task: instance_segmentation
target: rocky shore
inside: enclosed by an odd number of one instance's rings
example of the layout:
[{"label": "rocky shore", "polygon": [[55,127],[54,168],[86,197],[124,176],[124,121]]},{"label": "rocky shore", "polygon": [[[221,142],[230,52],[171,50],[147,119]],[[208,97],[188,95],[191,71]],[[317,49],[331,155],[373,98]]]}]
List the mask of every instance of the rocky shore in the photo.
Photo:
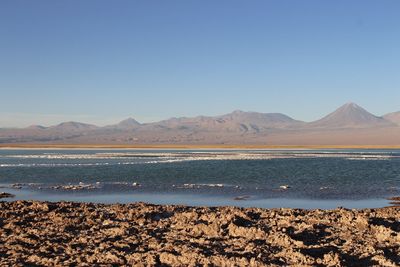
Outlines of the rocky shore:
[{"label": "rocky shore", "polygon": [[55,203],[32,201],[16,201],[12,202],[0,202],[0,266],[117,266],[121,265],[138,266],[277,266],[285,265],[320,266],[400,266],[400,207],[376,209],[350,210],[341,208],[333,210],[271,209],[223,207],[197,207],[154,205],[141,203],[105,205],[101,204],[63,202]]}]

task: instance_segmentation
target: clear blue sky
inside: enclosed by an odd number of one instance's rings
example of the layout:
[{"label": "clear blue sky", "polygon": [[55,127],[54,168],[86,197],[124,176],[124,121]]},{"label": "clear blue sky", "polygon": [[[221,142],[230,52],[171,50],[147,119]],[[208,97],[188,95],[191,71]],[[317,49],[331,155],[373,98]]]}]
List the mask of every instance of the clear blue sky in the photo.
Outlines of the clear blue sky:
[{"label": "clear blue sky", "polygon": [[346,102],[353,101],[378,115],[400,110],[400,1],[337,0],[333,1],[309,0],[244,1],[226,0],[139,1],[63,0],[35,1],[1,0],[0,8],[0,126],[23,126],[35,123],[46,125],[65,120],[78,120],[102,125],[131,116],[145,123],[175,116],[216,115],[227,113],[236,109],[264,112],[281,112],[298,119],[309,121],[325,115]]}]

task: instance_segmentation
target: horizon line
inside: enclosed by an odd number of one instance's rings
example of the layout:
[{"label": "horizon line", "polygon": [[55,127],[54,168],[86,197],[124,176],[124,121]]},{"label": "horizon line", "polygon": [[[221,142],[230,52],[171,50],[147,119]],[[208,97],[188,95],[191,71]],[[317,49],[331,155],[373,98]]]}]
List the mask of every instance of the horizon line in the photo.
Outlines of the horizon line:
[{"label": "horizon line", "polygon": [[20,127],[12,126],[0,126],[0,129],[23,129],[31,127],[38,127],[49,128],[58,126],[62,124],[69,123],[77,123],[89,125],[94,126],[101,128],[115,125],[120,123],[126,120],[130,120],[131,119],[137,122],[138,124],[143,125],[151,124],[174,119],[194,118],[201,117],[211,118],[224,116],[232,114],[241,112],[246,113],[271,114],[280,114],[288,117],[293,120],[305,123],[312,123],[322,119],[338,110],[347,106],[355,106],[360,108],[366,111],[376,117],[381,118],[389,114],[394,113],[400,112],[400,111],[395,111],[384,114],[380,116],[374,114],[365,109],[361,106],[354,102],[349,101],[332,111],[327,114],[322,116],[318,119],[310,121],[299,120],[293,117],[280,112],[268,112],[248,111],[244,111],[240,109],[236,109],[230,112],[218,115],[203,115],[172,117],[166,118],[159,120],[147,122],[141,122],[137,120],[131,116],[125,118],[119,121],[113,122],[112,124],[108,123],[103,126],[99,126],[98,124],[94,123],[88,123],[83,121],[71,120],[61,121],[58,123],[45,126],[43,124],[35,123],[30,124],[26,126],[18,126]]}]

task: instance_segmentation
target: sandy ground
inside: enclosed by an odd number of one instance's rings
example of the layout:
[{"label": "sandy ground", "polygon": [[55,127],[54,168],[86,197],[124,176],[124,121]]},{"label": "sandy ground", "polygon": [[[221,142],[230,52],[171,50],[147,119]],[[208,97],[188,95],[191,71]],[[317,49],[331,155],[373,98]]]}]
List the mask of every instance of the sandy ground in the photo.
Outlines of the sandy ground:
[{"label": "sandy ground", "polygon": [[346,209],[324,210],[272,209],[221,207],[216,208],[154,205],[140,203],[123,205],[119,204],[110,205],[62,202],[57,203],[21,201],[0,202],[0,266],[117,266],[121,265],[136,266],[278,266],[286,265],[307,266],[400,266],[400,207],[392,207],[380,209],[350,210]]}]

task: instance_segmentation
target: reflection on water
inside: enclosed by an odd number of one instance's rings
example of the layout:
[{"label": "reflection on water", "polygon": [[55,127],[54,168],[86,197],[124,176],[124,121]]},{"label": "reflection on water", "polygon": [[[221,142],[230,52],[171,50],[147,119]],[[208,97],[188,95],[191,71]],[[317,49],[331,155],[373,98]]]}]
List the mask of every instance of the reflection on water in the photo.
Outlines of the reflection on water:
[{"label": "reflection on water", "polygon": [[[143,201],[155,203],[163,203],[197,205],[229,205],[271,207],[311,207],[331,208],[342,206],[359,208],[385,206],[389,203],[384,198],[400,195],[400,150],[221,150],[165,150],[34,150],[0,150],[0,183],[7,187],[14,183],[21,183],[21,189],[16,191],[17,196],[24,198],[59,200],[63,198],[69,200],[103,202],[120,202]],[[15,190],[7,188],[0,191]]]},{"label": "reflection on water", "polygon": [[340,200],[326,200],[304,199],[278,198],[272,198],[266,199],[250,196],[241,201],[227,196],[223,196],[177,193],[179,194],[163,193],[159,194],[149,193],[104,193],[82,192],[72,192],[54,193],[23,190],[8,189],[9,192],[16,195],[16,197],[7,199],[8,201],[17,200],[23,200],[60,201],[88,202],[112,204],[113,203],[121,203],[143,202],[156,204],[175,205],[204,206],[230,206],[249,207],[272,208],[291,208],[314,209],[333,209],[340,207],[360,209],[367,208],[378,208],[390,206],[389,200],[384,199]]}]

